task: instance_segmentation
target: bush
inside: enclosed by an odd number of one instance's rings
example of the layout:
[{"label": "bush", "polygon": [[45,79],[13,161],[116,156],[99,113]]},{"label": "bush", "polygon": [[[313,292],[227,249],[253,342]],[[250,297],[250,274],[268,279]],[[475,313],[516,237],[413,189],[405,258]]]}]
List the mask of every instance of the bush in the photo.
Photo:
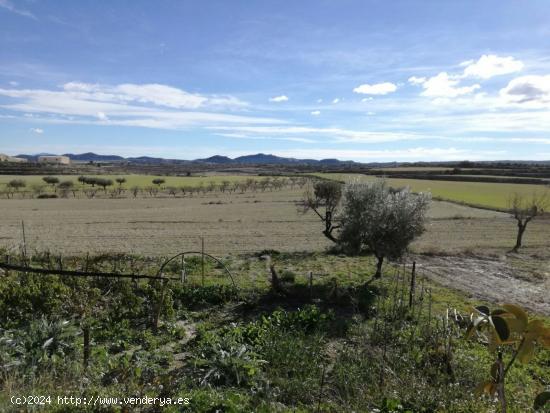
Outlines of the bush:
[{"label": "bush", "polygon": [[239,294],[238,289],[230,285],[193,286],[177,283],[172,289],[175,308],[194,308],[207,305],[217,305],[232,301],[238,298]]},{"label": "bush", "polygon": [[296,275],[293,271],[289,270],[283,270],[280,275],[279,277],[282,282],[293,283],[295,282]]},{"label": "bush", "polygon": [[58,198],[58,195],[56,194],[39,194],[37,197],[37,199],[47,199]]},{"label": "bush", "polygon": [[372,183],[354,183],[346,185],[341,216],[342,227],[338,241],[348,252],[355,253],[366,252],[373,253],[378,260],[376,275],[378,278],[381,274],[381,269],[384,258],[396,259],[402,256],[410,243],[424,231],[424,225],[431,198],[430,194],[413,194],[407,189],[396,191],[388,187],[384,181]]}]

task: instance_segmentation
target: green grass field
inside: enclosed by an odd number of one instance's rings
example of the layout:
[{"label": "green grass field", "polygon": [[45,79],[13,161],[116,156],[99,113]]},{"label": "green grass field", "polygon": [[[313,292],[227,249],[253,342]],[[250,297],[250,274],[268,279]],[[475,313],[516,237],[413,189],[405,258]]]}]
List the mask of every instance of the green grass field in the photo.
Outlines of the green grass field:
[{"label": "green grass field", "polygon": [[[263,177],[244,175],[220,175],[198,176],[185,177],[169,176],[159,176],[135,174],[125,174],[121,175],[86,175],[88,176],[109,179],[113,180],[114,184],[117,185],[115,179],[121,177],[126,178],[126,182],[123,187],[129,188],[136,186],[142,187],[152,186],[152,180],[156,178],[163,178],[166,182],[162,186],[173,186],[177,187],[184,186],[194,186],[207,185],[213,182],[218,184],[224,181],[235,182],[241,182],[251,178],[258,180],[266,179]],[[27,188],[34,185],[45,184],[42,179],[45,175],[0,175],[0,190],[11,180],[16,179],[21,179],[26,182]],[[60,182],[69,180],[74,182],[75,186],[79,184],[78,179],[78,175],[56,175]]]},{"label": "green grass field", "polygon": [[[550,189],[540,185],[524,184],[509,184],[477,182],[462,182],[429,180],[411,179],[387,178],[387,182],[394,187],[410,187],[413,192],[431,192],[433,196],[456,202],[460,202],[472,205],[500,209],[504,209],[508,208],[508,201],[511,195],[515,193],[528,197],[534,194],[550,193]],[[357,174],[329,173],[317,173],[316,176],[347,182],[356,179],[360,181],[372,181],[380,178],[372,176]]]}]

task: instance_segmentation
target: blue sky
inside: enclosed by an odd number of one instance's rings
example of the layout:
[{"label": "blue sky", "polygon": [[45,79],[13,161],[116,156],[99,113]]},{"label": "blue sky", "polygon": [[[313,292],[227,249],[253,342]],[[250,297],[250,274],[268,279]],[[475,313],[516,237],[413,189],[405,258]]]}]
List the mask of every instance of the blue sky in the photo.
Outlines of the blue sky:
[{"label": "blue sky", "polygon": [[146,155],[190,159],[218,154],[233,156],[259,152],[304,158],[335,158],[361,161],[476,160],[505,159],[550,159],[550,4],[547,0],[423,1],[406,0],[196,1],[98,1],[0,0],[0,153],[91,152],[129,156]]}]

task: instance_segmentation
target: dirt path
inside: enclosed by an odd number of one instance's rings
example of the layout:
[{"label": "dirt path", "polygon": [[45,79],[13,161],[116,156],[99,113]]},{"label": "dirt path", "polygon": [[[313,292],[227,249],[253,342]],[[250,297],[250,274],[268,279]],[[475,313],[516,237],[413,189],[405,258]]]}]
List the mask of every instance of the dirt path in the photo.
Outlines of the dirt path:
[{"label": "dirt path", "polygon": [[550,260],[543,261],[514,256],[504,256],[499,259],[491,258],[478,258],[447,256],[428,257],[424,256],[416,256],[417,267],[422,274],[447,287],[460,290],[477,299],[500,303],[508,302],[518,304],[532,311],[543,315],[550,316]]}]

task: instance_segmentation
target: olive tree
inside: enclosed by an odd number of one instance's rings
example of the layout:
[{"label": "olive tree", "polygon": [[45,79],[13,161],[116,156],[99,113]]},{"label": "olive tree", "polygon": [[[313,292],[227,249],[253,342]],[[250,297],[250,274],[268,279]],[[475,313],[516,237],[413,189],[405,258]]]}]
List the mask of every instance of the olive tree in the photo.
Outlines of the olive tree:
[{"label": "olive tree", "polygon": [[[67,180],[68,181],[63,181],[59,183],[58,187],[61,192],[61,197],[63,198],[67,198],[70,190],[74,187],[74,185],[73,181]],[[74,191],[73,194],[74,196]]]},{"label": "olive tree", "polygon": [[18,179],[13,179],[15,180],[10,180],[6,185],[7,189],[7,193],[8,199],[13,193],[13,191],[17,192],[22,188],[26,187],[26,183],[24,180]]},{"label": "olive tree", "polygon": [[77,180],[83,184],[90,185],[93,187],[95,187],[99,178],[92,177],[80,176]]},{"label": "olive tree", "polygon": [[119,185],[120,188],[126,181],[126,178],[122,177],[119,177],[115,179],[116,181]]},{"label": "olive tree", "polygon": [[522,245],[522,239],[528,223],[538,216],[542,215],[550,203],[548,197],[548,193],[539,194],[535,194],[530,197],[523,196],[517,193],[514,193],[509,200],[509,205],[510,213],[516,221],[518,229],[515,246],[512,251],[517,252]]},{"label": "olive tree", "polygon": [[15,180],[10,180],[7,185],[8,187],[13,189],[16,191],[17,191],[22,188],[26,187],[26,183],[24,180],[18,179],[13,179]]},{"label": "olive tree", "polygon": [[337,238],[333,235],[333,231],[341,226],[334,224],[335,212],[340,202],[342,195],[342,184],[335,181],[318,181],[310,188],[305,193],[302,212],[305,213],[311,210],[324,222],[325,226],[323,233],[325,237],[334,242],[338,242]]},{"label": "olive tree", "polygon": [[372,183],[351,183],[346,185],[344,190],[342,210],[340,215],[341,227],[338,241],[347,250],[352,253],[359,253],[363,252],[372,253],[377,258],[376,279],[382,276],[382,265],[385,258],[394,259],[400,258],[407,249],[409,244],[424,231],[424,225],[431,198],[431,194],[412,194],[408,188],[396,191],[391,189],[383,180]]},{"label": "olive tree", "polygon": [[156,178],[152,180],[152,183],[158,186],[159,187],[163,184],[165,183],[165,179],[161,178]]},{"label": "olive tree", "polygon": [[52,188],[56,188],[54,187],[59,183],[59,179],[56,177],[50,176],[46,176],[42,178],[44,182],[52,186]]},{"label": "olive tree", "polygon": [[95,184],[102,187],[106,193],[106,188],[113,185],[113,181],[110,179],[99,178],[95,179]]}]

